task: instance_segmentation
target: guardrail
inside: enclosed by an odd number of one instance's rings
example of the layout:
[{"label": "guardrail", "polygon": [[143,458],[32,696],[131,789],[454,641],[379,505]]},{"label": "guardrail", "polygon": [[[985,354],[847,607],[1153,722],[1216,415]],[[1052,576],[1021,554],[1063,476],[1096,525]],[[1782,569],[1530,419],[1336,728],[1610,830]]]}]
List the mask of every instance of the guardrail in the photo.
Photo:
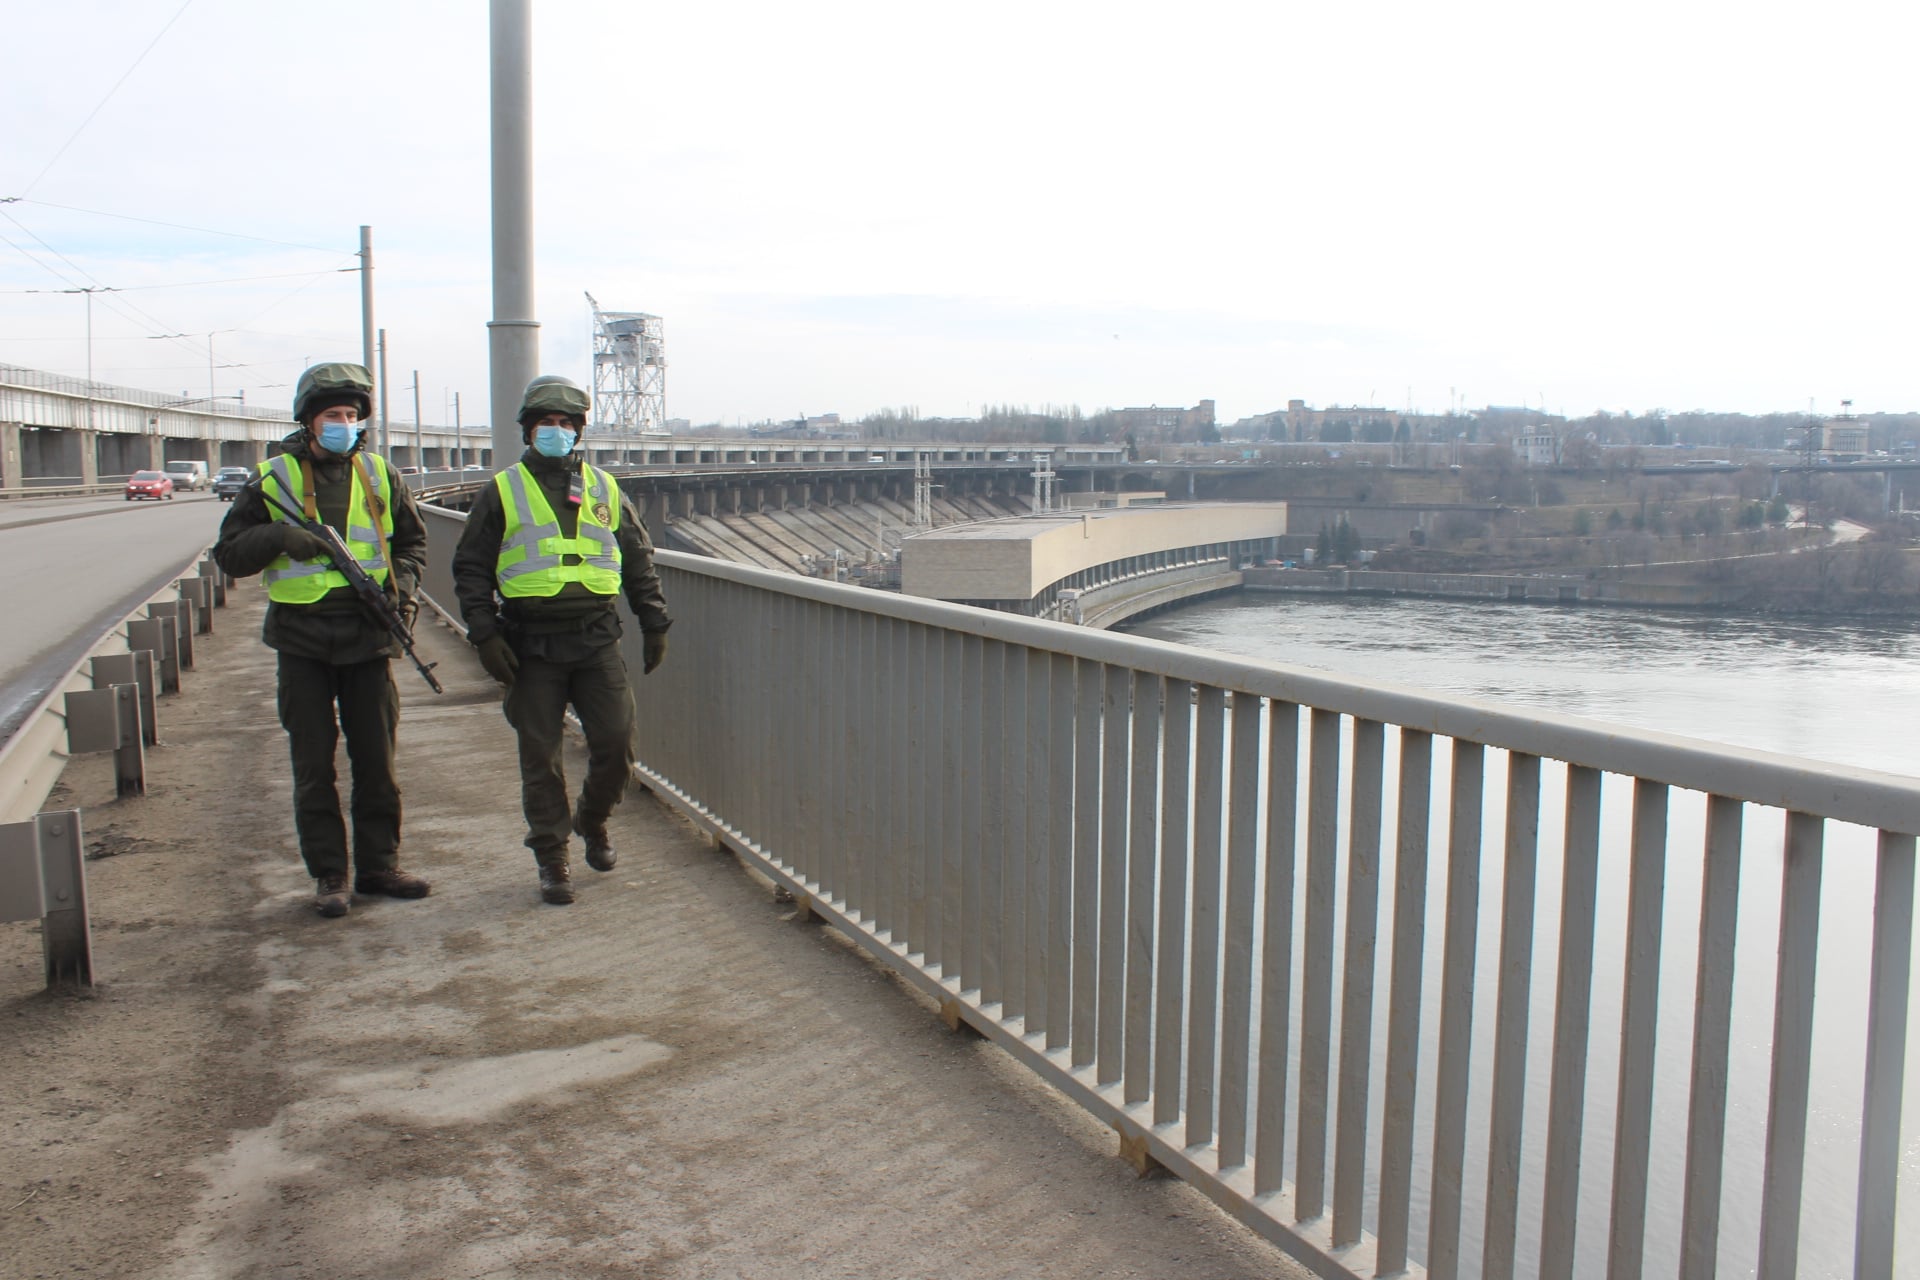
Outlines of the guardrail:
[{"label": "guardrail", "polygon": [[[1909,779],[1498,707],[663,552],[657,557],[677,621],[673,661],[636,684],[645,783],[787,892],[1121,1134],[1122,1154],[1175,1171],[1269,1240],[1325,1277],[1746,1273],[1892,1275],[1920,787]],[[1872,927],[1821,934],[1823,874],[1840,908]],[[627,632],[629,668],[639,670],[638,632]],[[1822,1033],[1815,1053],[1816,957]],[[427,590],[451,589],[438,563]]]},{"label": "guardrail", "polygon": [[82,811],[39,811],[71,756],[94,751],[114,751],[117,795],[122,798],[145,793],[144,748],[159,744],[156,696],[181,691],[181,670],[193,667],[194,638],[213,631],[213,609],[224,605],[227,581],[210,559],[198,559],[199,574],[180,578],[104,631],[87,652],[0,747],[0,922],[41,919],[48,983],[92,984],[93,973],[85,891]]}]

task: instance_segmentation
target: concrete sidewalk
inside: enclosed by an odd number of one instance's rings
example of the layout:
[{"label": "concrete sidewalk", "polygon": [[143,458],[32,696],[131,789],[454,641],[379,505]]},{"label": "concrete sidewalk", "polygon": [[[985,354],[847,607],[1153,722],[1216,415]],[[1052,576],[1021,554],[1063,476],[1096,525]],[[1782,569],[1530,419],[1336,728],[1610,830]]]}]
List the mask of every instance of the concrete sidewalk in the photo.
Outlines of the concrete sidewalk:
[{"label": "concrete sidewalk", "polygon": [[565,909],[540,905],[519,821],[513,738],[479,665],[450,631],[422,628],[448,692],[438,699],[400,663],[407,865],[436,883],[426,901],[359,900],[344,921],[318,918],[293,843],[285,738],[274,717],[273,655],[256,640],[264,593],[251,581],[234,591],[181,696],[165,700],[147,797],[116,804],[105,759],[74,761],[49,807],[84,807],[99,987],[88,997],[42,993],[37,928],[0,926],[0,1272],[18,1280],[39,1276],[416,1278],[703,1277],[1298,1276],[1291,1264],[1179,1182],[1137,1179],[1114,1155],[1114,1137],[979,1040],[946,1031],[929,1006],[829,931],[796,922],[758,880],[637,789],[612,823],[621,865],[604,876],[578,867],[581,902]]}]

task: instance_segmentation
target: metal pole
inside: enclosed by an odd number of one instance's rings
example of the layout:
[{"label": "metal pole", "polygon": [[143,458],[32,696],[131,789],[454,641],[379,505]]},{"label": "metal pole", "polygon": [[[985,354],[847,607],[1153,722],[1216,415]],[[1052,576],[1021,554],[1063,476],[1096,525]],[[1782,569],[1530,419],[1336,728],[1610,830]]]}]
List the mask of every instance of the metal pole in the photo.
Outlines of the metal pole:
[{"label": "metal pole", "polygon": [[460,393],[456,392],[453,397],[455,428],[454,466],[458,468],[464,466],[464,443],[462,434]]},{"label": "metal pole", "polygon": [[94,429],[94,391],[91,307],[92,293],[96,290],[89,288],[81,290],[85,294],[86,308],[87,354],[87,422],[89,432]]},{"label": "metal pole", "polygon": [[379,450],[381,456],[390,456],[388,384],[386,364],[387,344],[385,331],[382,327],[378,332]]},{"label": "metal pole", "polygon": [[414,465],[424,470],[422,439],[420,387],[418,371],[414,370],[413,375],[414,409],[414,440],[415,454],[413,460]]},{"label": "metal pole", "polygon": [[372,281],[373,257],[370,226],[362,225],[359,229],[360,234],[361,282],[361,302],[363,341],[363,365],[371,372],[374,365],[374,314]]},{"label": "metal pole", "polygon": [[489,324],[492,459],[498,465],[517,456],[519,437],[515,414],[523,389],[538,372],[538,323],[533,317],[531,73],[531,0],[490,0],[493,275],[494,317]]}]

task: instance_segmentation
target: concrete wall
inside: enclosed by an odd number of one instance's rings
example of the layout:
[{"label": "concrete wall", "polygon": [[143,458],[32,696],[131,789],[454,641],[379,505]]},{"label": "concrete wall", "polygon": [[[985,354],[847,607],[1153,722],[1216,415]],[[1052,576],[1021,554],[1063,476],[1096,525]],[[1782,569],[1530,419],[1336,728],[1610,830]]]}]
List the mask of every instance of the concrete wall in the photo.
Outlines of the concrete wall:
[{"label": "concrete wall", "polygon": [[1049,585],[1080,571],[1127,558],[1202,545],[1274,538],[1285,532],[1286,504],[1280,503],[1148,507],[1085,513],[1076,517],[1033,517],[939,530],[907,539],[902,548],[902,589],[906,594],[952,600],[1029,600]]}]

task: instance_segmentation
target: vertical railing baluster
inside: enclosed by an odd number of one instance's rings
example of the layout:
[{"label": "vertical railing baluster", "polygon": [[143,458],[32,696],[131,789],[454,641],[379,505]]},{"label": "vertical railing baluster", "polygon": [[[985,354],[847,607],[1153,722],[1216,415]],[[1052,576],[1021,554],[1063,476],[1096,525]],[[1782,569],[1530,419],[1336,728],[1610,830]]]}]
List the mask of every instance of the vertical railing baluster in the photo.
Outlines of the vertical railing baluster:
[{"label": "vertical railing baluster", "polygon": [[1023,652],[1027,673],[1025,736],[1028,750],[1027,775],[1022,784],[1029,791],[1025,848],[1026,884],[1022,895],[1025,936],[1025,1029],[1028,1036],[1046,1032],[1051,1023],[1053,1009],[1048,998],[1048,938],[1051,865],[1049,831],[1063,797],[1049,788],[1054,778],[1053,754],[1056,749],[1053,724],[1050,720],[1052,663],[1045,650],[1030,647]]},{"label": "vertical railing baluster", "polygon": [[966,637],[943,629],[938,644],[939,678],[938,691],[948,708],[945,715],[947,733],[936,745],[942,767],[934,780],[940,788],[941,824],[937,829],[938,856],[933,866],[930,910],[938,913],[939,955],[943,978],[963,989],[964,932],[961,921],[964,902],[965,797],[963,776],[975,766],[966,749],[967,721],[971,711],[964,681]]},{"label": "vertical railing baluster", "polygon": [[976,913],[981,941],[980,1000],[983,1006],[1003,1002],[1005,995],[1004,881],[1007,830],[1005,758],[1007,749],[1005,665],[1006,645],[992,640],[983,643],[980,694],[982,713],[980,772],[983,788],[981,796],[981,839],[974,855],[979,869]]},{"label": "vertical railing baluster", "polygon": [[1156,1025],[1154,1073],[1154,1124],[1168,1124],[1178,1119],[1182,1103],[1185,1013],[1188,874],[1191,827],[1190,793],[1192,766],[1193,685],[1187,681],[1170,679],[1165,682],[1163,801],[1161,807],[1159,924],[1156,993]]},{"label": "vertical railing baluster", "polygon": [[1119,666],[1103,667],[1101,818],[1099,846],[1098,1020],[1096,1080],[1104,1085],[1122,1078],[1125,957],[1126,826],[1127,822],[1130,730],[1130,671]]},{"label": "vertical railing baluster", "polygon": [[1514,1265],[1532,964],[1538,844],[1540,760],[1536,755],[1509,753],[1502,910],[1489,1145],[1488,1182],[1482,1273],[1486,1280],[1513,1280]]},{"label": "vertical railing baluster", "polygon": [[1540,1273],[1544,1280],[1570,1280],[1575,1258],[1580,1160],[1583,1132],[1587,1057],[1591,1028],[1591,1007],[1602,778],[1598,770],[1569,764],[1567,775],[1561,911],[1553,1057],[1551,1069]]},{"label": "vertical railing baluster", "polygon": [[1621,1058],[1615,1120],[1613,1196],[1608,1269],[1609,1280],[1638,1280],[1642,1273],[1646,1230],[1646,1186],[1651,1150],[1653,1089],[1668,821],[1668,787],[1638,778],[1634,788],[1627,935],[1621,1034]]},{"label": "vertical railing baluster", "polygon": [[1902,1098],[1912,954],[1915,877],[1915,835],[1881,831],[1878,838],[1873,935],[1854,1274],[1857,1280],[1891,1280],[1901,1141]]},{"label": "vertical railing baluster", "polygon": [[1075,908],[1073,886],[1073,850],[1077,831],[1083,821],[1092,821],[1091,811],[1081,811],[1076,792],[1076,664],[1073,658],[1057,654],[1049,658],[1050,713],[1047,732],[1053,744],[1048,791],[1053,803],[1048,826],[1049,889],[1047,898],[1048,1050],[1058,1050],[1069,1045],[1073,1032],[1073,921]]},{"label": "vertical railing baluster", "polygon": [[1771,1078],[1762,1199],[1759,1280],[1785,1280],[1796,1273],[1806,1146],[1819,909],[1825,820],[1811,814],[1787,813]]},{"label": "vertical railing baluster", "polygon": [[871,613],[850,611],[857,645],[850,657],[852,665],[849,713],[854,719],[848,734],[850,771],[858,771],[850,779],[854,811],[849,829],[856,861],[849,883],[849,897],[855,901],[862,924],[876,932],[881,928],[877,865],[883,852],[878,829],[882,770],[886,761],[884,709],[878,696],[883,675],[878,636],[878,618]]},{"label": "vertical railing baluster", "polygon": [[1258,1066],[1255,1107],[1256,1128],[1254,1186],[1256,1196],[1272,1194],[1283,1187],[1292,984],[1293,921],[1296,870],[1299,710],[1296,704],[1271,701],[1268,708],[1265,869]]},{"label": "vertical railing baluster", "polygon": [[822,632],[826,609],[812,601],[797,602],[795,623],[800,632],[804,667],[796,686],[808,692],[811,713],[803,717],[802,749],[796,753],[792,796],[795,820],[794,868],[803,880],[818,884],[823,874],[815,854],[820,802],[820,778],[828,748],[829,714],[819,701],[826,684],[824,668],[825,638]]},{"label": "vertical railing baluster", "polygon": [[1076,685],[1074,834],[1071,901],[1072,991],[1071,1065],[1079,1068],[1096,1062],[1099,999],[1098,978],[1098,938],[1102,801],[1104,717],[1104,667],[1091,661],[1076,660]]},{"label": "vertical railing baluster", "polygon": [[1133,672],[1128,864],[1126,992],[1123,1101],[1129,1104],[1147,1101],[1150,1091],[1154,1026],[1152,1005],[1155,913],[1155,866],[1159,792],[1159,762],[1162,688],[1159,676],[1143,671]]},{"label": "vertical railing baluster", "polygon": [[854,723],[849,707],[850,697],[849,676],[854,657],[853,618],[849,611],[825,605],[828,625],[827,680],[830,726],[828,763],[825,772],[823,820],[821,832],[822,862],[828,870],[824,880],[826,901],[845,904],[854,891],[849,872],[854,853],[847,839],[852,811],[849,790],[850,774],[855,755],[850,741]]},{"label": "vertical railing baluster", "polygon": [[1368,1093],[1371,1064],[1374,977],[1376,963],[1384,740],[1384,728],[1380,721],[1355,718],[1354,728],[1344,952],[1342,966],[1342,1001],[1335,1151],[1332,1238],[1336,1247],[1357,1242],[1363,1229]]},{"label": "vertical railing baluster", "polygon": [[996,914],[1000,938],[1002,1009],[1003,1022],[1026,1016],[1025,975],[1025,899],[1027,884],[1026,849],[1029,791],[1026,691],[1027,664],[1022,646],[1002,645],[1003,681],[1003,744],[1000,772],[1003,782],[1001,808],[1003,816],[1000,846],[1000,895]]},{"label": "vertical railing baluster", "polygon": [[962,675],[956,691],[965,706],[962,745],[962,761],[957,771],[962,789],[958,799],[962,836],[959,853],[960,891],[958,926],[960,945],[960,985],[963,990],[979,990],[982,980],[981,875],[982,871],[983,809],[989,802],[982,789],[986,757],[983,753],[984,686],[983,681],[983,638],[968,634],[962,641]]},{"label": "vertical railing baluster", "polygon": [[899,793],[894,774],[903,748],[898,736],[897,700],[894,694],[894,653],[892,639],[893,620],[879,615],[871,616],[875,670],[872,699],[873,721],[878,737],[866,749],[872,777],[870,791],[873,807],[867,856],[871,925],[876,933],[889,933],[895,928],[893,894],[894,870],[901,846],[892,829],[894,802]]},{"label": "vertical railing baluster", "polygon": [[1689,1109],[1680,1280],[1713,1280],[1717,1271],[1735,950],[1742,851],[1743,803],[1717,794],[1708,798],[1689,1094]]},{"label": "vertical railing baluster", "polygon": [[906,627],[905,638],[907,676],[904,709],[907,720],[906,782],[907,796],[904,829],[909,854],[905,875],[908,951],[922,955],[922,963],[929,967],[937,963],[936,933],[929,923],[929,866],[937,839],[938,753],[934,744],[944,742],[943,710],[937,691],[937,663],[931,647],[930,627],[915,623]]},{"label": "vertical railing baluster", "polygon": [[1220,1081],[1219,1162],[1223,1169],[1247,1163],[1249,1065],[1252,1045],[1251,1015],[1257,886],[1261,699],[1256,694],[1234,693],[1231,706],[1230,798],[1228,803],[1227,864],[1224,899],[1224,957]]},{"label": "vertical railing baluster", "polygon": [[1408,1231],[1411,1206],[1415,1092],[1418,1072],[1420,1010],[1428,876],[1432,735],[1404,728],[1400,733],[1400,749],[1394,906],[1378,1222],[1378,1274],[1391,1275],[1404,1269],[1408,1253]]},{"label": "vertical railing baluster", "polygon": [[1204,685],[1199,690],[1195,771],[1190,974],[1187,1014],[1188,1067],[1185,1086],[1186,1146],[1209,1142],[1215,1131],[1215,1094],[1219,992],[1219,932],[1224,805],[1225,695],[1220,688]]},{"label": "vertical railing baluster", "polygon": [[1308,1222],[1325,1212],[1325,1178],[1332,1039],[1332,1005],[1334,918],[1338,860],[1338,805],[1341,721],[1339,714],[1316,708],[1311,712],[1309,734],[1307,853],[1302,970],[1302,1025],[1296,1168],[1296,1219]]},{"label": "vertical railing baluster", "polygon": [[1435,1131],[1427,1251],[1429,1280],[1458,1280],[1468,1095],[1471,1078],[1472,1031],[1482,858],[1485,749],[1480,743],[1455,740],[1452,753],[1447,862],[1446,926],[1440,996],[1440,1026],[1436,1065]]}]

